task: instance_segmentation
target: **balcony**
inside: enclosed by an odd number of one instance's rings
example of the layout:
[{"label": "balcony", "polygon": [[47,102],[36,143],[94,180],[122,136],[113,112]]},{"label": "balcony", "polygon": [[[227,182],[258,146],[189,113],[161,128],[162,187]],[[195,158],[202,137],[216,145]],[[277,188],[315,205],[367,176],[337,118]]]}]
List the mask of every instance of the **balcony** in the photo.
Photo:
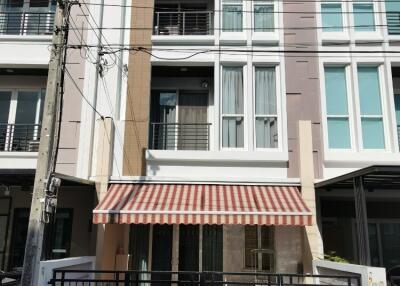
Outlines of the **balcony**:
[{"label": "balcony", "polygon": [[54,12],[0,12],[0,35],[51,35],[53,30],[54,16]]},{"label": "balcony", "polygon": [[185,11],[181,12],[175,11],[159,11],[155,13],[155,18],[154,35],[213,35],[213,11]]},{"label": "balcony", "polygon": [[40,137],[41,125],[37,124],[0,124],[0,152],[37,152],[39,148]]},{"label": "balcony", "polygon": [[387,12],[386,15],[388,30],[388,34],[391,35],[400,35],[400,12]]},{"label": "balcony", "polygon": [[210,123],[165,123],[153,122],[151,125],[151,148],[154,150],[209,150]]}]

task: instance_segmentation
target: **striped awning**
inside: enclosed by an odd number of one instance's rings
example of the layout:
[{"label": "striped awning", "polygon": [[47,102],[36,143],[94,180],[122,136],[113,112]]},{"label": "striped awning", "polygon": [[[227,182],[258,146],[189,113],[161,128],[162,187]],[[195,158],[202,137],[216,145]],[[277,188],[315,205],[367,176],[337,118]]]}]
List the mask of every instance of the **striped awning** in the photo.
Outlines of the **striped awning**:
[{"label": "striped awning", "polygon": [[94,211],[93,223],[146,224],[230,224],[253,225],[290,225],[294,226],[311,225],[312,221],[312,214],[302,199],[297,187],[289,186],[218,185],[146,184],[113,184]]}]

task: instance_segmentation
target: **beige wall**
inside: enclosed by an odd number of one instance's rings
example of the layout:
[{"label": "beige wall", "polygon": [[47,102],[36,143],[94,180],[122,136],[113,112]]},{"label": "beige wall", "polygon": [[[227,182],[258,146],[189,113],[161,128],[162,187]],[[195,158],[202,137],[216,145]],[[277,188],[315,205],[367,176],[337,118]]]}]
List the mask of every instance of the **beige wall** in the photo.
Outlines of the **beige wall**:
[{"label": "beige wall", "polygon": [[[60,189],[58,200],[59,203],[58,208],[73,208],[73,215],[72,232],[70,254],[71,257],[94,255],[95,240],[92,240],[91,227],[92,210],[94,207],[94,191],[90,189],[73,187],[67,188],[68,187]],[[9,252],[11,246],[14,210],[18,208],[30,208],[32,196],[31,197],[32,188],[26,188],[22,190],[18,188],[15,188],[10,191],[12,202],[8,232],[5,263],[7,267],[9,256],[8,250]]]},{"label": "beige wall", "polygon": [[[149,110],[150,98],[151,66],[150,55],[141,52],[136,53],[131,53],[129,58],[128,75],[128,89],[126,105],[125,124],[124,153],[129,155],[124,157],[123,170],[123,175],[132,176],[145,175],[145,150],[148,145]],[[132,0],[133,9],[132,7],[131,37],[130,41],[131,45],[138,46],[150,47],[152,30],[134,29],[141,27],[152,27],[153,21],[153,13],[152,9],[144,8],[135,8],[138,7],[152,7],[154,1],[150,0]]]}]

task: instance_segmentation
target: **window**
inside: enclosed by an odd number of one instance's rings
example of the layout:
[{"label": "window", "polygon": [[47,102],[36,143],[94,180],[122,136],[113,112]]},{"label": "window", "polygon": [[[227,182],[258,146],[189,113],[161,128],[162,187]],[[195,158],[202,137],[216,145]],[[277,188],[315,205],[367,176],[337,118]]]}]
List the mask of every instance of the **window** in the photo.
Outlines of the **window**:
[{"label": "window", "polygon": [[257,32],[273,32],[274,30],[274,6],[272,2],[271,1],[255,0],[253,8],[254,12],[254,31]]},{"label": "window", "polygon": [[222,30],[228,32],[241,32],[243,29],[243,9],[242,0],[222,0],[222,8],[223,12],[222,19]]},{"label": "window", "polygon": [[366,31],[375,31],[375,27],[374,12],[373,3],[371,2],[367,2],[365,3],[354,3],[353,5],[354,23],[354,30],[357,31],[361,32]]},{"label": "window", "polygon": [[374,67],[358,66],[358,81],[359,91],[360,111],[362,134],[363,149],[385,149],[385,144],[383,122],[381,98],[380,89],[378,67]]},{"label": "window", "polygon": [[347,95],[346,72],[345,67],[325,67],[325,86],[326,108],[329,148],[340,149],[349,149],[351,146],[349,125],[348,99]]},{"label": "window", "polygon": [[386,0],[386,15],[388,30],[388,34],[391,35],[400,35],[400,0]]},{"label": "window", "polygon": [[339,3],[325,3],[321,5],[322,21],[322,26],[323,32],[341,32],[343,29],[342,8],[341,4]]},{"label": "window", "polygon": [[277,148],[278,146],[277,108],[276,85],[275,67],[255,67],[255,122],[256,144],[256,148]]},{"label": "window", "polygon": [[224,66],[222,69],[222,147],[227,148],[244,148],[244,105],[243,82],[243,67],[232,67]]},{"label": "window", "polygon": [[266,226],[245,226],[245,268],[248,269],[272,272],[274,271],[274,261],[275,257],[274,246],[274,232],[272,227]]}]

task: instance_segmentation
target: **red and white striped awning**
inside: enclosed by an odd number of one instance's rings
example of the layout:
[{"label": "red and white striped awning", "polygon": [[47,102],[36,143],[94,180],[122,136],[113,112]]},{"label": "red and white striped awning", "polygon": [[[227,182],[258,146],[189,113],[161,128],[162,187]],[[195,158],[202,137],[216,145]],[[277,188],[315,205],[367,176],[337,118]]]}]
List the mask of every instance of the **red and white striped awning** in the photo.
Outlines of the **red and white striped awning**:
[{"label": "red and white striped awning", "polygon": [[302,199],[297,187],[289,186],[209,185],[155,184],[113,184],[94,211],[93,223],[146,224],[230,224],[253,225],[290,225],[294,226],[311,225],[312,221],[312,214]]}]

